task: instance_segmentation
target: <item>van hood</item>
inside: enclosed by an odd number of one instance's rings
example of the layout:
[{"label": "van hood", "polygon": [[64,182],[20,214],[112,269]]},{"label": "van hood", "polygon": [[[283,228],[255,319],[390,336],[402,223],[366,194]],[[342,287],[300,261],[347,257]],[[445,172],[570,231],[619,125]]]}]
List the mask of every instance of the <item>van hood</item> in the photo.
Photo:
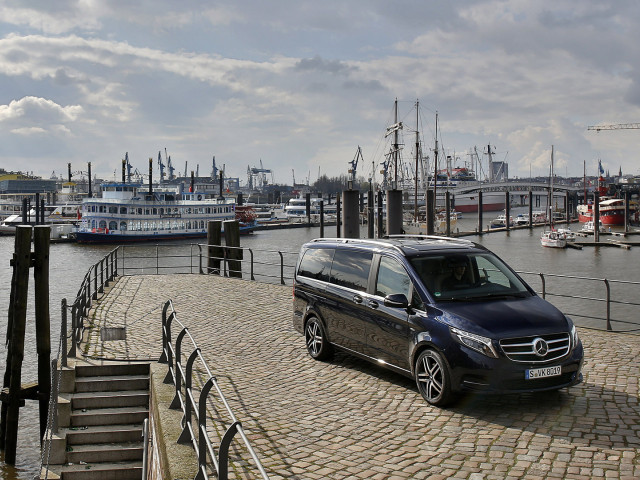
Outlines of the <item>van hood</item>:
[{"label": "van hood", "polygon": [[439,304],[438,308],[442,311],[442,319],[448,324],[481,335],[496,338],[536,335],[569,331],[569,322],[562,312],[548,302],[535,295],[530,297],[501,299],[466,302],[450,302]]}]

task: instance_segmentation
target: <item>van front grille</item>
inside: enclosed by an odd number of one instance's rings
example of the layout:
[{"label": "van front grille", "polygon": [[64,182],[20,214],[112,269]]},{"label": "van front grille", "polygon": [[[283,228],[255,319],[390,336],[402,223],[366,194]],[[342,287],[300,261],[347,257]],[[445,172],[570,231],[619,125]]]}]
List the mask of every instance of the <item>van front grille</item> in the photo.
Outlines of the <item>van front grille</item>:
[{"label": "van front grille", "polygon": [[570,337],[568,333],[555,334],[504,339],[500,340],[500,345],[507,358],[515,362],[524,363],[543,363],[555,360],[563,357],[569,353],[570,345]]}]

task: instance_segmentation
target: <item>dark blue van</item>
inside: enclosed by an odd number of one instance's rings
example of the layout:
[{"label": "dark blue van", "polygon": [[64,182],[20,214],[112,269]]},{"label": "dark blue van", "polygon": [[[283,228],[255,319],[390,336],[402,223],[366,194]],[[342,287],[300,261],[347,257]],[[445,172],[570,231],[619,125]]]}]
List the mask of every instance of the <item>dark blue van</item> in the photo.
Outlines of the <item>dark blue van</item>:
[{"label": "dark blue van", "polygon": [[345,239],[316,239],[302,246],[295,273],[293,324],[305,337],[308,353],[316,360],[329,360],[335,347],[415,379],[420,392],[429,404],[443,406],[455,398],[455,394],[464,391],[492,393],[534,392],[568,387],[582,382],[583,348],[572,321],[555,307],[541,298],[507,265],[488,249],[471,241],[437,236],[392,236],[375,240]]}]

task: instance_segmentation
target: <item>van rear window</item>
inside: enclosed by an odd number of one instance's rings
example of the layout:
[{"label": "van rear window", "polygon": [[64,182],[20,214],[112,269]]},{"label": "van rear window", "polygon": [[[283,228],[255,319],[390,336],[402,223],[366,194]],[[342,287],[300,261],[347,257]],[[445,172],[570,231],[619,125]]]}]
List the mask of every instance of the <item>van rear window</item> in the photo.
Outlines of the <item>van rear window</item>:
[{"label": "van rear window", "polygon": [[309,249],[305,252],[300,264],[298,271],[298,275],[318,280],[329,282],[329,277],[334,253],[335,249],[323,249],[315,248],[313,249]]}]

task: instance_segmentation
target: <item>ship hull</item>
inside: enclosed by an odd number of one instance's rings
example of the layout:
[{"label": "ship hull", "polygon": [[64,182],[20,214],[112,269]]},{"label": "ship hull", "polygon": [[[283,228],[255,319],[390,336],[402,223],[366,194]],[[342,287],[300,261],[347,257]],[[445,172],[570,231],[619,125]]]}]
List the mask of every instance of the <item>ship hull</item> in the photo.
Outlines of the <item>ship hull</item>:
[{"label": "ship hull", "polygon": [[[482,198],[482,212],[501,211],[505,209],[505,194],[500,192],[484,192]],[[464,213],[474,212],[478,212],[478,193],[474,194],[459,194],[454,196],[454,207],[456,211]]]},{"label": "ship hull", "polygon": [[[84,231],[77,231],[75,235],[76,242],[80,243],[103,244],[120,244],[136,242],[150,242],[176,240],[183,240],[205,238],[207,237],[207,231],[189,232],[183,232],[161,233],[155,232],[135,234],[112,233]],[[255,227],[251,226],[246,227],[240,226],[240,235],[248,234],[254,231]],[[224,236],[224,229],[222,232]]]}]

